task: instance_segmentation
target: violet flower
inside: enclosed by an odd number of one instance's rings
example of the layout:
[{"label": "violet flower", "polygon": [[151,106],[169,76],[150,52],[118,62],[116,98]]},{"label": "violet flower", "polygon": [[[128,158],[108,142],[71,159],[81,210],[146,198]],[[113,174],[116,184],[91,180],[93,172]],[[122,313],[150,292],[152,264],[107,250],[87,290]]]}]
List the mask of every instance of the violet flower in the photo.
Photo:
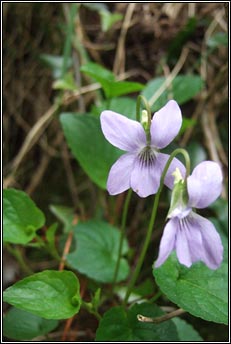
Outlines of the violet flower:
[{"label": "violet flower", "polygon": [[173,250],[176,250],[177,257],[180,263],[188,267],[197,261],[202,261],[211,269],[217,269],[221,264],[223,257],[223,248],[221,240],[212,222],[194,212],[192,208],[205,208],[217,199],[221,193],[222,185],[222,173],[218,164],[211,161],[204,161],[195,167],[191,175],[188,177],[186,182],[182,179],[178,171],[175,175],[177,175],[173,191],[170,209],[168,216],[170,219],[165,228],[160,242],[159,255],[155,263],[155,268],[163,264]]},{"label": "violet flower", "polygon": [[[128,118],[115,112],[107,110],[102,112],[100,117],[102,130],[105,137],[111,144],[127,152],[118,159],[113,165],[110,170],[107,182],[107,189],[111,195],[116,195],[130,188],[130,187],[141,197],[146,197],[157,192],[160,184],[161,174],[170,155],[159,152],[159,150],[165,147],[175,138],[179,131],[182,123],[181,111],[178,105],[174,100],[170,100],[165,106],[155,113],[151,121],[150,132],[147,133],[141,123]],[[164,183],[169,187],[173,186],[174,179],[171,173],[178,167],[184,176],[185,168],[181,162],[174,158],[167,173]]]}]

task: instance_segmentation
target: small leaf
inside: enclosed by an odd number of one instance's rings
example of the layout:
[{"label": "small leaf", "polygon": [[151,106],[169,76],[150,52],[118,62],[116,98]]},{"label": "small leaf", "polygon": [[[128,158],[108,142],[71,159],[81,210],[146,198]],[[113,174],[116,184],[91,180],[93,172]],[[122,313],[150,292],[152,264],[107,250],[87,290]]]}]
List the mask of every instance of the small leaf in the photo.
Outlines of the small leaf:
[{"label": "small leaf", "polygon": [[204,148],[200,143],[193,141],[187,145],[187,149],[190,157],[191,163],[191,169],[195,168],[198,164],[207,159],[207,154]]},{"label": "small leaf", "polygon": [[154,268],[153,272],[155,279],[161,290],[170,300],[185,310],[193,315],[204,319],[210,321],[227,324],[228,320],[228,273],[227,264],[223,262],[220,268],[216,270],[211,270],[203,264],[199,262],[192,265],[192,267],[188,268],[178,263],[174,254],[172,254],[163,265],[158,268]]},{"label": "small leaf", "polygon": [[127,97],[119,97],[117,98],[112,98],[108,105],[108,101],[106,100],[101,103],[100,106],[92,106],[91,112],[98,116],[100,116],[101,112],[105,110],[111,110],[118,113],[123,115],[131,119],[136,120],[136,102],[134,99]]},{"label": "small leaf", "polygon": [[113,73],[107,69],[96,63],[90,62],[86,64],[81,66],[80,71],[94,78],[101,84],[102,79],[103,80],[108,81],[115,81],[115,77]]},{"label": "small leaf", "polygon": [[177,341],[179,340],[175,326],[172,321],[163,322],[159,324],[146,323],[137,321],[137,315],[140,314],[150,317],[157,317],[164,314],[157,306],[146,303],[136,304],[127,311],[122,307],[114,307],[105,313],[100,323],[96,333],[96,341],[111,341],[120,342],[118,341],[129,342],[145,341],[158,342]]},{"label": "small leaf", "polygon": [[101,10],[105,10],[105,12],[108,8],[106,4],[104,3],[82,3],[82,6],[89,8],[91,10],[100,12]]},{"label": "small leaf", "polygon": [[46,319],[64,319],[69,318],[79,312],[81,300],[79,292],[79,282],[75,274],[69,271],[62,271],[46,270],[25,278],[16,283],[4,291],[3,296],[4,301],[7,302],[17,308],[30,312],[35,315],[40,316]]},{"label": "small leaf", "polygon": [[76,90],[77,88],[77,86],[73,77],[72,73],[67,73],[63,78],[59,79],[56,80],[53,84],[53,89],[68,90]]},{"label": "small leaf", "polygon": [[118,13],[110,13],[109,11],[105,10],[101,10],[99,13],[101,17],[101,21],[102,29],[103,32],[107,32],[113,25],[114,24],[123,18],[122,14]]},{"label": "small leaf", "polygon": [[[199,75],[179,75],[172,81],[172,85],[161,94],[161,95],[151,107],[152,111],[157,111],[166,104],[169,99],[169,96],[176,101],[180,105],[194,98],[202,89],[204,85],[203,81]],[[162,85],[166,79],[165,77],[158,77],[148,82],[145,88],[142,92],[142,95],[149,101]]]},{"label": "small leaf", "polygon": [[199,341],[203,341],[203,339],[199,334],[193,327],[193,326],[189,324],[184,320],[180,318],[176,317],[172,319],[172,320],[175,325],[176,326],[179,338],[180,341],[184,342],[189,341],[194,342]]},{"label": "small leaf", "polygon": [[26,340],[30,340],[38,336],[44,335],[49,333],[57,327],[59,323],[57,320],[50,320],[44,319],[33,314],[16,308],[12,307],[7,313],[3,320],[3,333],[5,337],[21,341]]},{"label": "small leaf", "polygon": [[131,93],[143,90],[144,89],[144,85],[140,83],[136,82],[124,81],[117,81],[113,82],[110,82],[107,86],[107,90],[105,91],[107,95],[108,98],[111,98],[120,96]]},{"label": "small leaf", "polygon": [[[120,233],[116,228],[103,221],[90,221],[80,223],[74,227],[74,236],[77,242],[77,246],[75,251],[67,255],[67,262],[74,268],[80,272],[97,281],[108,283],[112,282],[113,280],[118,254]],[[126,260],[122,257],[117,281],[124,280],[127,276],[129,271],[129,267]],[[128,245],[126,240],[124,240],[122,254],[126,254],[128,250]]]},{"label": "small leaf", "polygon": [[73,229],[72,228],[74,224],[75,216],[74,210],[71,208],[65,206],[57,205],[50,205],[49,207],[51,211],[64,225],[64,232],[68,232]]},{"label": "small leaf", "polygon": [[[56,79],[60,78],[62,76],[63,60],[64,60],[63,56],[58,56],[47,54],[41,54],[39,57],[41,61],[51,69],[53,74],[53,77]],[[67,61],[67,66],[68,68],[71,67],[72,63],[71,59],[69,57]]]},{"label": "small leaf", "polygon": [[168,53],[168,58],[167,56],[168,63],[173,62],[171,63],[176,63],[182,50],[182,49],[186,43],[192,36],[195,32],[197,23],[197,19],[194,17],[189,17],[187,22],[185,26],[178,32],[171,42],[169,46]]},{"label": "small leaf", "polygon": [[7,242],[15,244],[26,244],[32,240],[35,236],[37,230],[43,226],[45,222],[45,218],[42,212],[29,197],[25,192],[14,189],[5,189],[3,192],[3,228],[4,226],[3,236],[4,242]]},{"label": "small leaf", "polygon": [[218,219],[221,224],[223,228],[223,230],[226,234],[228,237],[228,225],[229,221],[228,216],[229,215],[228,204],[227,200],[220,198],[218,198],[215,202],[210,205],[209,207],[215,211],[217,219]]},{"label": "small leaf", "polygon": [[212,36],[210,36],[207,42],[207,44],[209,47],[214,49],[220,46],[228,46],[228,37],[227,33],[223,32],[218,32]]},{"label": "small leaf", "polygon": [[57,223],[54,223],[47,229],[45,234],[46,236],[47,246],[48,250],[55,258],[59,260],[60,258],[58,252],[56,248],[55,241],[55,235],[58,227]]},{"label": "small leaf", "polygon": [[122,81],[117,81],[115,78],[114,74],[100,65],[95,63],[90,62],[84,65],[80,68],[81,71],[90,76],[100,83],[104,91],[107,98],[111,98],[116,97],[133,92],[139,91],[143,89],[144,87],[145,86],[141,84],[136,82]]},{"label": "small leaf", "polygon": [[79,115],[71,113],[63,113],[60,117],[61,124],[68,144],[74,156],[78,161],[82,168],[93,181],[101,188],[105,189],[109,171],[114,162],[117,160],[122,153],[123,152],[113,146],[104,138],[100,124],[100,120],[91,114]]},{"label": "small leaf", "polygon": [[183,120],[179,135],[181,135],[189,128],[191,128],[195,126],[197,122],[196,120],[189,118],[183,118]]}]

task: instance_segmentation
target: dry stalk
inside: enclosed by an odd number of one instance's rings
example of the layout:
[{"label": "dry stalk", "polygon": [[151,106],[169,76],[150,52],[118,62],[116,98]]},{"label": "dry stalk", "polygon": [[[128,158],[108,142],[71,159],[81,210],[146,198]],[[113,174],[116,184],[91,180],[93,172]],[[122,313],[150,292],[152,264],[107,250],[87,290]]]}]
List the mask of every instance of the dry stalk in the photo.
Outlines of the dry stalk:
[{"label": "dry stalk", "polygon": [[136,3],[130,3],[127,8],[127,9],[122,26],[120,35],[115,56],[113,71],[115,75],[120,74],[125,71],[125,42],[128,29],[129,28],[132,16],[135,9]]},{"label": "dry stalk", "polygon": [[152,318],[144,316],[140,314],[137,315],[137,319],[141,322],[152,323],[156,324],[161,323],[168,320],[172,318],[180,315],[186,312],[182,309],[181,308],[174,311],[159,317]]},{"label": "dry stalk", "polygon": [[165,81],[157,91],[149,100],[149,105],[152,106],[155,102],[170,85],[177,75],[181,69],[185,62],[189,52],[189,49],[186,47],[184,47],[182,51],[181,55],[177,63],[172,71],[166,79]]}]

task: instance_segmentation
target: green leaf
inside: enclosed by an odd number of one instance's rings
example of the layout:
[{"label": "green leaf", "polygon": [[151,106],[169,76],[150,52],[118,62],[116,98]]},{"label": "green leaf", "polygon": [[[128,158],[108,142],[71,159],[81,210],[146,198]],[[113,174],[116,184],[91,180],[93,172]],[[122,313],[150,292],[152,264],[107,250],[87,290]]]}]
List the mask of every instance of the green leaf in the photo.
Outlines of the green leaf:
[{"label": "green leaf", "polygon": [[163,322],[159,324],[146,323],[137,321],[137,315],[140,314],[150,317],[155,317],[165,314],[157,306],[146,303],[136,304],[127,311],[122,307],[114,307],[105,313],[100,323],[96,333],[96,341],[116,341],[114,342],[125,341],[135,342],[138,341],[164,341],[177,341],[179,340],[175,326],[171,320],[167,322]]},{"label": "green leaf", "polygon": [[123,18],[123,15],[119,13],[111,13],[107,10],[102,10],[99,12],[101,19],[102,31],[105,32],[107,32],[113,25],[114,24]]},{"label": "green leaf", "polygon": [[100,120],[91,114],[79,115],[71,113],[62,113],[60,119],[65,137],[74,156],[78,161],[82,168],[93,181],[101,188],[105,189],[109,171],[114,162],[122,155],[122,151],[113,146],[104,138],[100,124]]},{"label": "green leaf", "polygon": [[[52,70],[53,76],[56,79],[60,78],[62,76],[63,60],[64,60],[63,56],[58,56],[47,54],[41,54],[39,57],[42,62]],[[69,57],[67,61],[67,66],[68,68],[71,67],[72,63],[71,59]]]},{"label": "green leaf", "polygon": [[187,22],[185,26],[180,30],[172,40],[169,47],[168,51],[168,55],[167,60],[168,58],[168,63],[173,62],[171,63],[176,63],[182,50],[182,49],[187,41],[191,38],[194,33],[196,29],[197,19],[194,17],[190,17]]},{"label": "green leaf", "polygon": [[4,189],[3,192],[3,236],[4,242],[7,242],[15,244],[26,244],[32,240],[35,236],[37,230],[43,226],[45,222],[45,218],[42,212],[29,197],[25,192],[14,189]]},{"label": "green leaf", "polygon": [[75,217],[75,213],[73,209],[69,207],[58,205],[50,205],[49,208],[54,215],[64,224],[64,232],[68,232],[73,229],[72,228],[74,224]]},{"label": "green leaf", "polygon": [[[113,281],[114,273],[116,265],[118,253],[120,233],[116,228],[105,222],[101,221],[90,220],[90,221],[77,224],[74,228],[74,236],[77,242],[77,246],[75,251],[67,255],[67,262],[75,269],[93,279],[100,282],[109,283]],[[129,267],[126,260],[122,257],[121,261],[117,281],[125,280],[128,275]],[[122,254],[126,254],[128,251],[128,245],[126,240],[124,240]]]},{"label": "green leaf", "polygon": [[176,326],[179,338],[179,340],[184,342],[189,341],[194,342],[199,341],[203,341],[203,339],[199,334],[193,327],[193,326],[189,324],[184,320],[181,319],[177,317],[176,317],[172,319],[172,320],[175,325]]},{"label": "green leaf", "polygon": [[193,264],[191,268],[188,268],[178,263],[174,254],[172,254],[163,265],[158,268],[154,268],[153,272],[155,279],[161,290],[170,300],[185,310],[193,315],[204,319],[210,321],[227,324],[228,320],[228,281],[227,264],[223,262],[220,268],[216,270],[211,270],[200,262]]},{"label": "green leaf", "polygon": [[140,91],[144,89],[144,85],[140,83],[136,82],[124,81],[116,81],[114,82],[110,82],[108,86],[107,84],[107,89],[105,89],[105,92],[108,98],[118,97],[119,96],[135,92]]},{"label": "green leaf", "polygon": [[228,46],[228,34],[224,32],[218,32],[211,36],[210,36],[207,42],[208,47],[209,47],[214,49],[220,46]]},{"label": "green leaf", "polygon": [[47,229],[45,235],[46,235],[47,247],[48,251],[57,259],[60,260],[60,257],[57,250],[55,242],[56,241],[56,237],[55,235],[58,227],[57,223],[54,223]]},{"label": "green leaf", "polygon": [[5,337],[21,341],[26,340],[30,340],[38,336],[44,335],[49,333],[57,327],[59,323],[57,320],[52,320],[44,319],[33,314],[16,308],[11,308],[3,319],[3,333]]},{"label": "green leaf", "polygon": [[228,222],[229,222],[228,218],[229,212],[228,208],[228,204],[227,200],[221,199],[223,198],[219,198],[215,201],[217,202],[212,203],[209,207],[214,210],[217,218],[221,224],[223,228],[223,230],[226,234],[228,237]]},{"label": "green leaf", "polygon": [[144,85],[141,84],[136,82],[122,81],[117,81],[115,78],[114,74],[100,65],[99,65],[95,63],[91,62],[81,66],[80,70],[86,74],[92,77],[101,84],[102,87],[104,91],[107,98],[111,98],[116,97],[133,92],[139,91],[143,89]]},{"label": "green leaf", "polygon": [[100,116],[101,112],[105,110],[111,110],[118,113],[123,115],[131,119],[136,120],[136,102],[134,99],[127,97],[118,97],[116,98],[112,98],[109,103],[109,105],[107,100],[104,101],[98,106],[93,105],[91,112],[98,116]]},{"label": "green leaf", "polygon": [[92,77],[97,80],[100,83],[100,85],[102,80],[109,81],[115,81],[115,77],[113,73],[107,69],[96,63],[90,62],[86,64],[81,66],[80,71]]},{"label": "green leaf", "polygon": [[79,291],[79,282],[75,274],[69,271],[62,271],[46,270],[25,278],[21,280],[5,290],[3,294],[3,300],[17,308],[30,312],[35,315],[40,316],[46,319],[63,319],[70,318],[79,311],[81,302]]},{"label": "green leaf", "polygon": [[191,169],[195,168],[198,164],[207,159],[207,154],[204,148],[200,143],[193,141],[187,145],[187,150],[189,154],[191,162]]},{"label": "green leaf", "polygon": [[81,3],[81,5],[90,9],[91,10],[100,12],[101,10],[105,10],[105,12],[108,8],[106,4],[104,3]]},{"label": "green leaf", "polygon": [[181,135],[189,128],[190,128],[194,127],[197,123],[198,122],[194,119],[188,118],[183,118],[182,124],[179,135]]},{"label": "green leaf", "polygon": [[53,89],[68,90],[75,90],[77,89],[77,85],[76,84],[72,73],[66,73],[63,78],[59,79],[56,80],[53,84]]},{"label": "green leaf", "polygon": [[[170,97],[176,101],[180,105],[194,98],[202,89],[204,85],[203,81],[199,75],[195,75],[179,75],[172,81],[172,85],[168,89],[164,91],[161,95],[151,107],[152,111],[156,111],[162,107],[166,104]],[[142,95],[149,101],[162,85],[166,79],[165,77],[158,77],[148,82],[145,88],[142,92]]]}]

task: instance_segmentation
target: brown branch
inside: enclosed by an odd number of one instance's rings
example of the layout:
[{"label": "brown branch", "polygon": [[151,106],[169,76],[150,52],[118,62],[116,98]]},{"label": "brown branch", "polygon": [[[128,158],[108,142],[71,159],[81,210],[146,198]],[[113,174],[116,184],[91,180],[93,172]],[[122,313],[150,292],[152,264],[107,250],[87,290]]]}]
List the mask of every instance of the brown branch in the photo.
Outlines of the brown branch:
[{"label": "brown branch", "polygon": [[135,9],[136,3],[129,3],[127,9],[122,26],[120,36],[118,42],[117,48],[114,61],[113,72],[116,75],[122,72],[124,72],[125,68],[125,41],[128,29],[129,28],[132,16]]},{"label": "brown branch", "polygon": [[137,315],[137,319],[141,322],[153,323],[157,324],[168,320],[172,318],[180,315],[187,312],[180,308],[172,312],[159,317],[152,318],[144,316],[140,314]]}]

